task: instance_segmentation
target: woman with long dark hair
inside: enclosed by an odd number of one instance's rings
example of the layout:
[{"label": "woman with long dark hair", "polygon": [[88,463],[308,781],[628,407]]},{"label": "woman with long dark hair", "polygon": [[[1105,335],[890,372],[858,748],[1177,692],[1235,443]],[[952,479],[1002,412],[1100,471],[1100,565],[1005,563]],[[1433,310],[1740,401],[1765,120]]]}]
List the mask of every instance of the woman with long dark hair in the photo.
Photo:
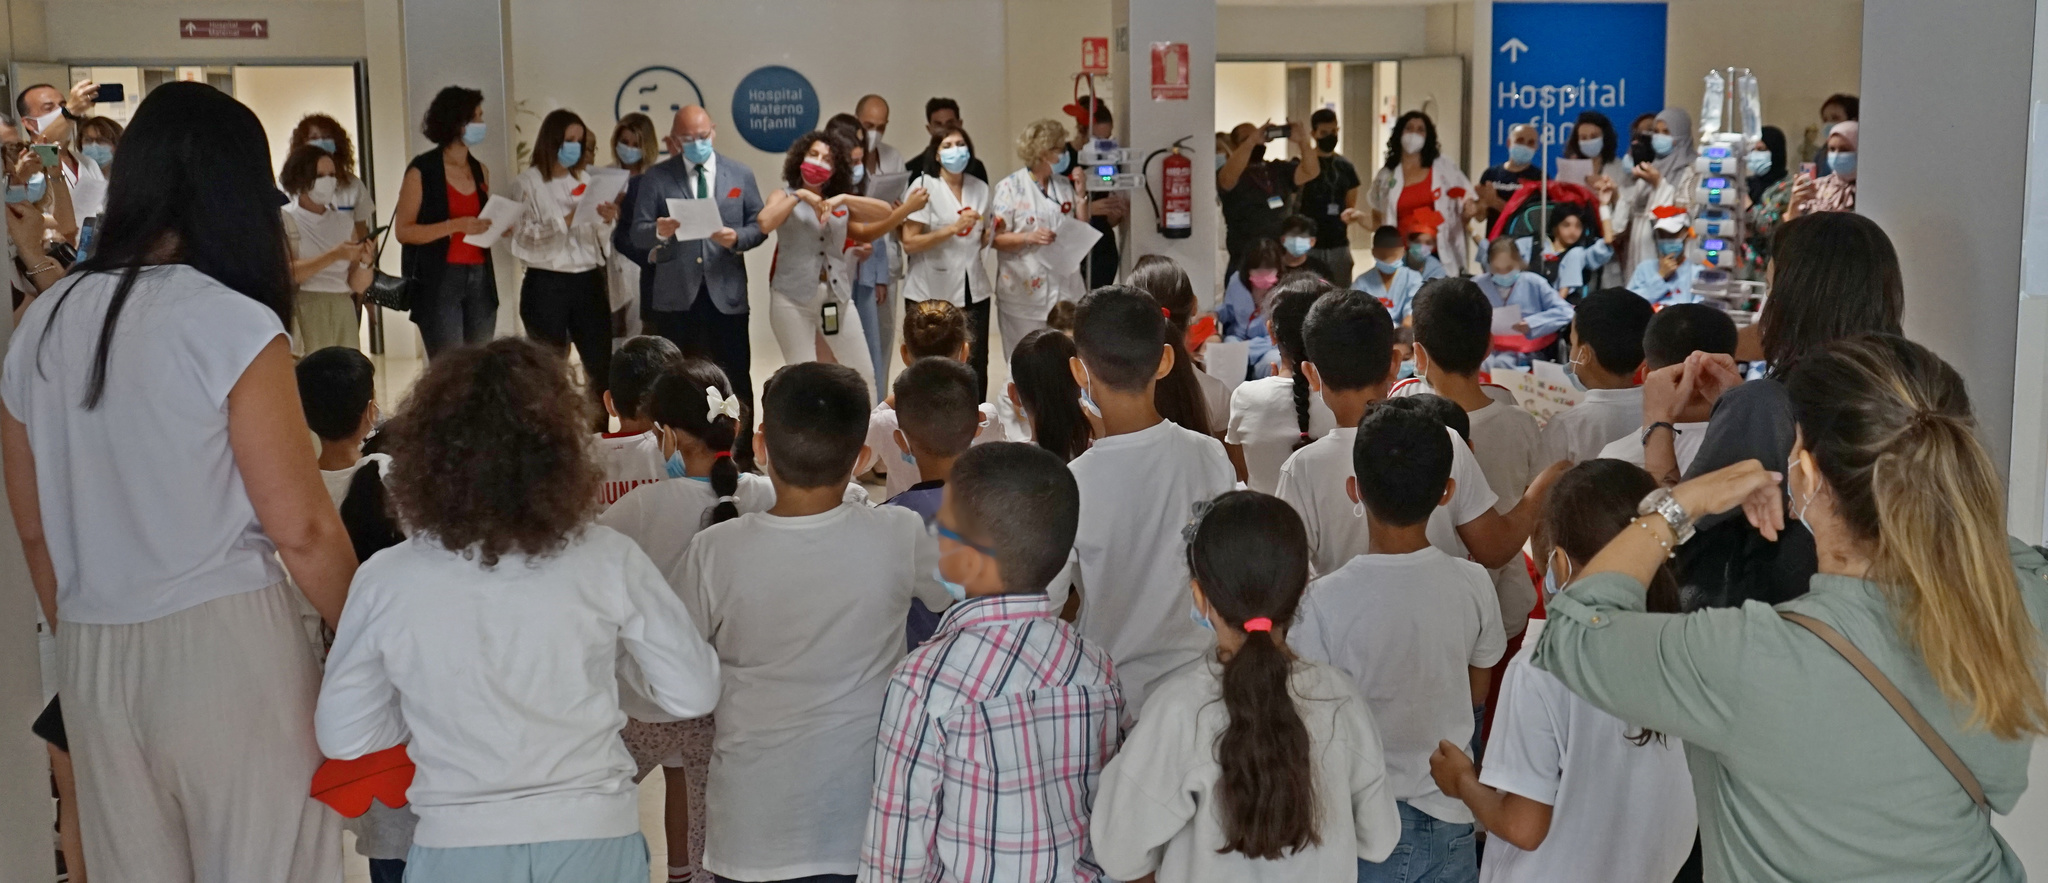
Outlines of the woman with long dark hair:
[{"label": "woman with long dark hair", "polygon": [[411,300],[410,318],[419,327],[429,359],[450,347],[490,341],[496,329],[498,301],[490,251],[468,244],[464,237],[482,235],[492,225],[478,216],[490,193],[489,171],[469,149],[489,136],[483,117],[483,93],[473,89],[449,85],[437,94],[425,114],[420,132],[437,146],[413,159],[405,174],[393,220],[393,234],[403,247],[403,271]]},{"label": "woman with long dark hair", "polygon": [[1467,273],[1468,239],[1464,224],[1483,212],[1472,190],[1472,184],[1459,167],[1456,158],[1443,152],[1433,120],[1419,109],[1402,113],[1390,130],[1384,166],[1376,174],[1367,195],[1373,215],[1372,227],[1391,225],[1406,231],[1413,227],[1413,217],[1427,210],[1436,212],[1438,225],[1434,230],[1437,254],[1453,276]]},{"label": "woman with long dark hair", "polygon": [[586,388],[597,403],[608,386],[612,352],[609,297],[604,273],[607,227],[618,219],[619,205],[607,201],[596,206],[596,219],[577,224],[577,205],[590,180],[586,171],[595,161],[595,137],[576,113],[560,108],[545,115],[534,139],[530,166],[515,179],[527,210],[511,232],[512,253],[525,265],[518,309],[528,335],[566,356],[572,342],[584,370]]},{"label": "woman with long dark hair", "polygon": [[103,879],[327,881],[340,875],[340,818],[307,796],[320,757],[311,726],[321,674],[299,616],[307,603],[332,628],[355,570],[355,552],[319,475],[288,349],[292,281],[267,139],[253,112],[204,83],[171,83],[150,92],[125,135],[96,253],[26,311],[0,377],[6,489],[39,602],[57,632],[65,726],[76,769],[88,864]]},{"label": "woman with long dark hair", "polygon": [[1357,880],[1361,860],[1385,860],[1399,840],[1402,826],[1387,782],[1379,736],[1365,702],[1342,669],[1297,658],[1286,641],[1308,580],[1307,536],[1300,518],[1286,501],[1250,490],[1219,495],[1190,527],[1187,560],[1192,579],[1192,616],[1215,634],[1215,650],[1153,691],[1120,753],[1103,771],[1091,832],[1096,857],[1108,875],[1126,881],[1154,874],[1175,881],[1302,881],[1328,883]]}]

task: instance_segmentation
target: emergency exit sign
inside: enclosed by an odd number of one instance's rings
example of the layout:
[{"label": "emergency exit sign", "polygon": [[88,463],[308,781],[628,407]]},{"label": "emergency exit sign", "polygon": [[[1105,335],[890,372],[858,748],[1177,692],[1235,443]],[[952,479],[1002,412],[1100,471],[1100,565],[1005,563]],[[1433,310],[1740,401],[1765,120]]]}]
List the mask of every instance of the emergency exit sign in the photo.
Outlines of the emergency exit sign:
[{"label": "emergency exit sign", "polygon": [[179,34],[182,39],[266,39],[270,33],[267,19],[181,19],[179,23]]}]

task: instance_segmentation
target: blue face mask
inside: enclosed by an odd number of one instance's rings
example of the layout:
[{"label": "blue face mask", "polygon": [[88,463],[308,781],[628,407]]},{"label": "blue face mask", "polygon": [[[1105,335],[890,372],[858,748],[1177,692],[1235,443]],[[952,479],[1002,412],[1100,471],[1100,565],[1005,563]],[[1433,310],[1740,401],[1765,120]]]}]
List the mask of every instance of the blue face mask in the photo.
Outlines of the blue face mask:
[{"label": "blue face mask", "polygon": [[1204,629],[1213,631],[1213,623],[1201,611],[1199,607],[1190,604],[1190,616],[1192,621]]},{"label": "blue face mask", "polygon": [[938,157],[940,164],[946,171],[958,174],[966,169],[971,158],[971,152],[967,147],[960,145],[941,148],[938,152]]},{"label": "blue face mask", "polygon": [[679,450],[669,456],[666,462],[666,473],[669,478],[687,478],[685,462]]},{"label": "blue face mask", "polygon": [[1584,392],[1586,388],[1583,383],[1577,375],[1576,370],[1579,365],[1583,364],[1583,360],[1573,357],[1568,359],[1563,368],[1564,373],[1576,391]]},{"label": "blue face mask", "polygon": [[1069,152],[1062,151],[1055,160],[1051,163],[1051,173],[1057,175],[1064,174],[1071,168],[1072,156]]},{"label": "blue face mask", "polygon": [[1313,245],[1312,239],[1308,237],[1293,236],[1283,238],[1283,246],[1289,254],[1299,257],[1307,254],[1311,249]]},{"label": "blue face mask", "polygon": [[91,142],[81,145],[80,153],[98,165],[103,167],[109,165],[113,161],[114,151],[111,145],[99,142]]},{"label": "blue face mask", "polygon": [[1407,379],[1415,376],[1415,361],[1411,359],[1402,361],[1397,379]]},{"label": "blue face mask", "polygon": [[1513,288],[1521,275],[1521,270],[1508,273],[1498,273],[1488,274],[1490,278],[1496,286],[1504,292]]},{"label": "blue face mask", "polygon": [[1382,274],[1391,275],[1397,272],[1402,265],[1402,262],[1375,260],[1375,268]]},{"label": "blue face mask", "polygon": [[1829,168],[1835,174],[1848,179],[1853,179],[1857,170],[1857,155],[1855,151],[1829,151],[1827,155]]},{"label": "blue face mask", "polygon": [[1655,242],[1659,256],[1676,256],[1683,253],[1685,247],[1683,241],[1678,239],[1660,239]]},{"label": "blue face mask", "polygon": [[463,142],[467,145],[473,146],[481,143],[487,137],[488,129],[484,122],[471,122],[466,125],[462,135]]},{"label": "blue face mask", "polygon": [[1228,155],[1220,152],[1215,155],[1215,167],[1218,171],[1228,163]]},{"label": "blue face mask", "polygon": [[1661,158],[1670,154],[1676,145],[1672,135],[1654,132],[1651,136],[1651,145],[1656,156]]},{"label": "blue face mask", "polygon": [[335,139],[329,138],[315,138],[307,140],[307,144],[317,147],[329,154],[335,154],[338,149]]},{"label": "blue face mask", "polygon": [[1749,173],[1753,176],[1765,175],[1770,171],[1774,164],[1772,155],[1765,151],[1752,151],[1746,155],[1746,162]]},{"label": "blue face mask", "polygon": [[856,163],[852,167],[851,178],[852,183],[856,185],[861,184],[865,178],[865,165]]},{"label": "blue face mask", "polygon": [[572,168],[581,160],[583,148],[581,142],[565,142],[558,148],[557,157],[558,163],[565,168]]},{"label": "blue face mask", "polygon": [[1582,158],[1595,158],[1599,157],[1604,146],[1604,136],[1585,139],[1580,139],[1577,143]]},{"label": "blue face mask", "polygon": [[956,602],[966,601],[967,594],[966,587],[962,584],[947,579],[940,568],[935,564],[933,570],[933,578],[939,582],[949,596]]},{"label": "blue face mask", "polygon": [[644,155],[641,149],[630,145],[620,144],[615,147],[615,154],[622,163],[629,165],[639,164]]},{"label": "blue face mask", "polygon": [[1526,145],[1512,144],[1508,148],[1508,161],[1513,164],[1524,165],[1529,164],[1535,156],[1535,148]]},{"label": "blue face mask", "polygon": [[712,138],[695,140],[683,140],[683,155],[690,163],[701,164],[709,160],[713,154]]},{"label": "blue face mask", "polygon": [[44,173],[37,173],[24,185],[7,184],[4,193],[4,201],[8,204],[32,203],[40,201],[46,193],[47,181]]}]

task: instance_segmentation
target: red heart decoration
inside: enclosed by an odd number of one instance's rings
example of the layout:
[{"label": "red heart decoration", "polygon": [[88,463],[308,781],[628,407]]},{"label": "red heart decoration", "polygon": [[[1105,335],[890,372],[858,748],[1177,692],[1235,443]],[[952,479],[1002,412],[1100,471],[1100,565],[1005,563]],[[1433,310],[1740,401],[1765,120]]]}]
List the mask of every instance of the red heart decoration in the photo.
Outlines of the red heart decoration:
[{"label": "red heart decoration", "polygon": [[729,191],[727,199],[737,199],[742,198],[742,189],[735,187]]},{"label": "red heart decoration", "polygon": [[1452,199],[1461,199],[1465,197],[1466,191],[1462,188],[1458,188],[1454,187],[1448,192]]},{"label": "red heart decoration", "polygon": [[416,769],[403,744],[351,760],[326,760],[313,775],[310,792],[312,797],[330,806],[345,817],[356,818],[366,813],[373,797],[390,807],[401,807],[407,803],[406,792],[413,780]]}]

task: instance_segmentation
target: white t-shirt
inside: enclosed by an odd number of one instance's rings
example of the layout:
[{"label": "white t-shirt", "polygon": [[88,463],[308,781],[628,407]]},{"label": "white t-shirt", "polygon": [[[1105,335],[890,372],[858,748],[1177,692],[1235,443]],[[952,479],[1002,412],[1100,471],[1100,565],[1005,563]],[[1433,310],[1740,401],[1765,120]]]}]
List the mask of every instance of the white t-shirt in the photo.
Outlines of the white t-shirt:
[{"label": "white t-shirt", "polygon": [[1545,883],[1566,880],[1588,883],[1633,883],[1671,880],[1688,857],[1697,828],[1697,811],[1682,742],[1671,737],[1637,746],[1626,738],[1640,731],[1570,692],[1556,677],[1529,664],[1534,642],[1527,642],[1508,665],[1480,779],[1483,784],[1554,807],[1547,836],[1535,851],[1524,851],[1499,838],[1489,842],[1480,877],[1481,883]]},{"label": "white t-shirt", "polygon": [[1222,380],[1202,370],[1197,370],[1195,374],[1203,396],[1212,428],[1224,426],[1229,418],[1232,389]]},{"label": "white t-shirt", "polygon": [[110,183],[104,170],[92,159],[67,148],[65,152],[66,158],[74,160],[78,166],[75,170],[60,162],[71,197],[74,216],[80,221],[100,215],[104,210]]},{"label": "white t-shirt", "polygon": [[[638,485],[599,515],[598,523],[618,531],[635,541],[668,579],[676,579],[683,558],[708,513],[719,499],[708,480],[686,476]],[[776,495],[771,480],[753,473],[739,474],[734,503],[741,514],[764,511],[774,506]]]},{"label": "white t-shirt", "polygon": [[[306,210],[294,197],[281,210],[289,240],[297,260],[304,260],[320,256],[354,239],[354,221],[347,213],[331,208],[319,213]],[[339,260],[330,263],[298,285],[299,290],[311,292],[345,293],[350,291],[348,280],[349,262]]]},{"label": "white t-shirt", "polygon": [[1441,739],[1463,747],[1469,743],[1475,726],[1468,668],[1488,668],[1500,660],[1506,648],[1499,610],[1485,569],[1431,547],[1403,555],[1361,555],[1340,569],[1309,584],[1288,641],[1305,658],[1334,665],[1351,675],[1380,729],[1392,796],[1438,819],[1460,824],[1474,821],[1468,806],[1440,792],[1430,774],[1429,759]]},{"label": "white t-shirt", "polygon": [[[1369,549],[1370,533],[1367,520],[1348,495],[1345,484],[1353,475],[1353,450],[1357,431],[1355,427],[1340,427],[1291,455],[1282,468],[1274,494],[1292,505],[1303,519],[1309,541],[1312,574],[1329,574]],[[1495,505],[1497,498],[1488,486],[1474,456],[1454,430],[1446,429],[1453,444],[1452,478],[1457,482],[1449,502],[1433,511],[1426,531],[1432,544],[1454,557],[1464,558],[1469,553],[1456,528],[1483,515]]]},{"label": "white t-shirt", "polygon": [[[1270,376],[1242,383],[1232,392],[1224,442],[1242,446],[1247,470],[1247,485],[1250,489],[1270,494],[1274,492],[1281,466],[1293,452],[1302,435],[1295,405],[1293,378]],[[1319,438],[1336,427],[1336,419],[1318,393],[1310,392],[1308,438]]]},{"label": "white t-shirt", "polygon": [[[1519,505],[1526,487],[1550,464],[1544,457],[1541,430],[1534,417],[1514,404],[1512,392],[1489,384],[1486,388],[1494,403],[1467,414],[1471,424],[1471,448],[1497,499],[1496,509],[1504,513]],[[1503,621],[1509,635],[1521,634],[1536,603],[1536,589],[1523,558],[1519,554],[1502,567],[1490,571],[1498,597]]]},{"label": "white t-shirt", "polygon": [[[871,413],[867,442],[872,457],[886,469],[883,501],[893,498],[920,481],[920,473],[915,461],[895,443],[895,433],[899,426],[895,409],[886,401],[877,404]],[[993,404],[983,403],[979,406],[981,430],[970,445],[1005,440],[1006,432]]]},{"label": "white t-shirt", "polygon": [[373,229],[375,228],[375,204],[368,188],[363,186],[361,180],[355,177],[338,183],[331,205],[335,208],[350,215],[353,221],[362,223]]},{"label": "white t-shirt", "polygon": [[1552,417],[1542,430],[1545,461],[1569,460],[1575,462],[1596,458],[1609,442],[1624,435],[1639,432],[1642,424],[1643,392],[1641,386],[1627,389],[1592,389],[1586,391],[1580,404]]},{"label": "white t-shirt", "polygon": [[1095,856],[1107,874],[1128,881],[1158,870],[1159,879],[1195,883],[1354,883],[1360,856],[1384,860],[1400,840],[1401,826],[1372,715],[1343,671],[1307,661],[1293,666],[1288,681],[1311,744],[1321,842],[1278,860],[1251,859],[1240,853],[1219,853],[1225,839],[1215,788],[1222,776],[1215,745],[1230,719],[1221,699],[1220,668],[1211,657],[1160,684],[1119,752],[1103,770],[1090,832]]},{"label": "white t-shirt", "polygon": [[617,734],[628,718],[621,708],[621,684],[674,716],[700,717],[711,712],[719,697],[719,661],[654,565],[628,538],[592,525],[555,554],[539,559],[507,554],[492,568],[419,535],[376,555],[358,570],[328,659],[314,721],[319,747],[329,757],[351,759],[405,742],[417,770],[407,796],[419,819],[414,842],[421,847],[454,848],[624,836],[639,830],[635,764]]},{"label": "white t-shirt", "polygon": [[323,482],[335,506],[339,507],[346,497],[356,473],[366,465],[375,462],[378,466],[384,481],[388,481],[391,467],[391,459],[388,454],[375,453],[365,455],[352,465],[340,470],[322,470],[321,474]]},{"label": "white t-shirt", "polygon": [[974,302],[987,301],[993,294],[981,259],[991,227],[991,192],[988,184],[970,175],[962,175],[961,194],[957,198],[951,189],[940,177],[926,176],[913,181],[911,186],[924,188],[930,196],[926,207],[912,214],[907,220],[922,223],[927,233],[952,225],[964,210],[972,208],[982,217],[966,236],[949,236],[938,245],[907,256],[908,268],[903,284],[903,296],[907,301],[945,300],[965,309],[970,288]]},{"label": "white t-shirt", "polygon": [[661,451],[659,433],[650,430],[643,433],[628,435],[599,434],[595,441],[600,461],[605,469],[605,479],[600,496],[607,505],[615,503],[637,486],[662,480],[667,477],[667,467]]},{"label": "white t-shirt", "polygon": [[[257,521],[228,440],[228,395],[259,351],[286,333],[277,313],[188,266],[166,265],[142,271],[116,327],[101,403],[90,411],[82,405],[108,300],[118,283],[119,274],[71,275],[28,306],[6,356],[0,395],[9,413],[26,425],[35,461],[43,524],[57,579],[59,616],[66,621],[99,624],[146,622],[221,597],[265,588],[285,578],[273,545]],[[49,317],[60,302],[64,307],[53,326]]]},{"label": "white t-shirt", "polygon": [[1079,619],[1082,635],[1110,652],[1131,714],[1141,709],[1150,690],[1167,676],[1198,659],[1213,642],[1213,636],[1194,622],[1182,530],[1192,519],[1194,506],[1235,488],[1235,474],[1219,441],[1164,420],[1144,430],[1103,438],[1069,464],[1080,491],[1079,525],[1075,542],[1083,596]]},{"label": "white t-shirt", "polygon": [[[1704,439],[1708,422],[1675,424],[1676,433],[1673,442],[1678,466],[1681,474],[1688,470]],[[1602,458],[1617,459],[1647,468],[1643,442],[1640,427],[1618,437],[1601,449],[1598,456]]]},{"label": "white t-shirt", "polygon": [[905,652],[906,614],[914,597],[936,612],[951,600],[933,577],[938,551],[918,514],[906,508],[845,504],[815,516],[783,517],[757,512],[700,531],[673,581],[719,656],[725,678],[707,787],[708,830],[702,865],[720,876],[749,880],[778,880],[815,874],[856,874],[875,777],[878,726],[890,674]]}]

